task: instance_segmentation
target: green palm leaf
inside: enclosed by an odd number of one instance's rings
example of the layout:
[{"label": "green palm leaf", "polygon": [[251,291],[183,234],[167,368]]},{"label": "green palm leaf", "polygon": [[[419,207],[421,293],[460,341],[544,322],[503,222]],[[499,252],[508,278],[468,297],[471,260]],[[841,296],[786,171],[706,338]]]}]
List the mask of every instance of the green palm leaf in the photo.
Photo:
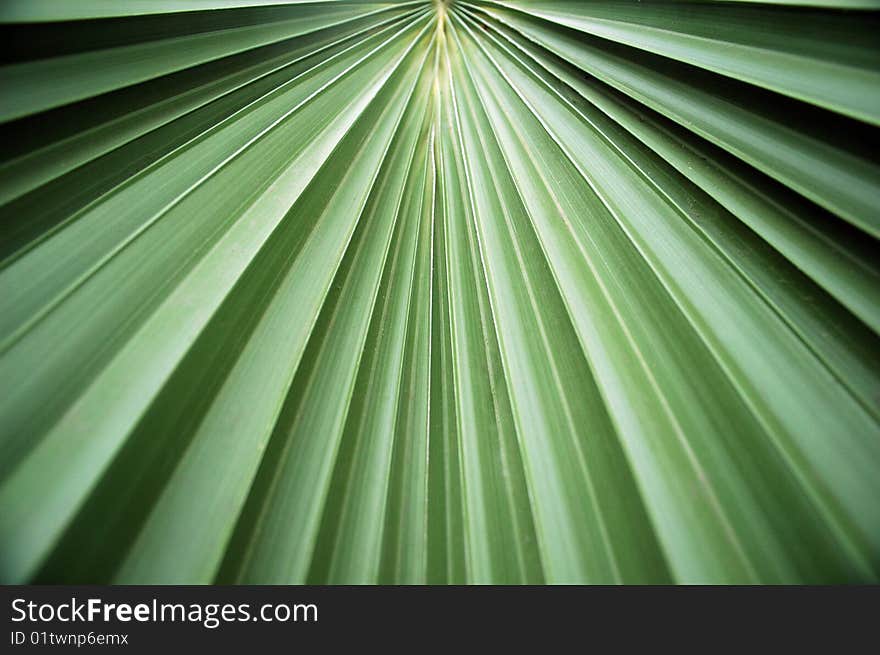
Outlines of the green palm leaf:
[{"label": "green palm leaf", "polygon": [[10,51],[0,71],[0,123],[5,145],[0,170],[0,574],[3,581],[157,583],[799,583],[876,581],[880,575],[880,159],[880,46],[875,2],[622,2],[306,2],[255,0],[8,1],[0,11]]}]

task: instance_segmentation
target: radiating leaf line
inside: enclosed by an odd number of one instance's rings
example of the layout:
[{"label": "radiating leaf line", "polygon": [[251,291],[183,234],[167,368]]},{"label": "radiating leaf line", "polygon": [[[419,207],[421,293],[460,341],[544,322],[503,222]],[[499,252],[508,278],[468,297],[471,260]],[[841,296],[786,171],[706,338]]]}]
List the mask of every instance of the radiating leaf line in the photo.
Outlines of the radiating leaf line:
[{"label": "radiating leaf line", "polygon": [[[629,53],[620,53],[575,39],[572,35],[490,9],[484,9],[489,15],[646,105],[666,115],[790,187],[876,237],[879,233],[872,199],[880,196],[880,173],[876,164],[817,137],[829,128],[820,125],[810,126],[808,131],[794,129],[783,123],[783,117],[761,109],[761,104],[755,102],[756,110],[746,106],[743,99],[744,89],[729,93],[721,87],[712,91],[704,90],[685,77],[687,70],[665,72],[671,67],[664,61],[644,59],[636,63]],[[808,169],[801,164],[803,156],[810,157],[811,165]],[[693,71],[690,77],[700,79],[700,73]],[[844,134],[848,127],[842,126],[836,130]]]},{"label": "radiating leaf line", "polygon": [[[574,111],[586,122],[592,125],[604,135],[610,148],[626,159],[631,166],[642,173],[647,183],[656,188],[658,193],[665,194],[665,189],[655,182],[650,173],[644,170],[599,127],[588,117],[563,96],[556,93],[560,100]],[[817,358],[825,364],[833,374],[839,375],[836,365],[825,358],[824,353],[806,338],[798,325],[790,324],[791,329],[798,333]],[[764,295],[759,286],[731,259],[729,254],[710,237],[709,242],[713,244],[718,255],[728,259],[732,267],[742,276],[745,281],[755,288],[756,293]],[[859,402],[863,404],[865,410],[876,414],[877,408],[872,405],[872,399],[859,395],[859,390],[851,388],[847,379],[841,376],[838,380],[840,384],[848,387]],[[789,322],[789,318],[769,299],[765,297],[768,303],[776,312],[781,320]],[[541,121],[540,114],[519,94],[525,104],[529,106],[536,118]],[[497,44],[508,54],[512,53],[490,35],[490,39]],[[852,368],[857,365],[855,361],[847,365],[848,372],[852,374]],[[693,220],[686,210],[681,209],[683,215],[689,220]],[[512,89],[517,90],[517,86],[505,77]],[[527,67],[518,57],[512,55],[515,60],[522,65]],[[880,381],[874,380],[873,385],[879,385]],[[561,148],[566,151],[565,145],[560,143]],[[547,86],[548,91],[553,91],[553,87]],[[553,131],[547,127],[549,133],[553,136]],[[695,225],[696,229],[701,229],[700,225]],[[504,72],[499,69],[500,74],[504,76]],[[866,352],[867,358],[872,356]],[[674,201],[666,196],[670,202]],[[554,137],[558,143],[558,138]]]},{"label": "radiating leaf line", "polygon": [[[880,74],[876,71],[880,59],[862,60],[866,51],[853,44],[853,40],[867,37],[878,28],[872,16],[798,11],[796,22],[790,22],[786,35],[780,35],[772,24],[792,19],[791,11],[777,8],[732,7],[726,14],[723,25],[715,21],[716,8],[709,5],[656,2],[631,3],[625,2],[527,2],[491,2],[599,37],[659,54],[775,91],[876,124],[880,121]],[[838,33],[842,38],[827,38]]]},{"label": "radiating leaf line", "polygon": [[[5,163],[1,168],[3,189],[0,193],[0,203],[8,203],[27,192],[131,142],[162,125],[166,125],[181,117],[186,116],[284,70],[302,61],[335,49],[347,40],[358,39],[388,24],[399,21],[413,14],[401,14],[370,23],[352,32],[335,35],[323,45],[305,50],[286,48],[283,54],[245,70],[249,71],[260,70],[256,76],[248,76],[228,87],[221,87],[218,93],[200,98],[191,106],[183,108],[179,113],[160,117],[158,121],[150,121],[145,114],[155,111],[171,101],[179,103],[181,96],[194,94],[197,89],[190,89],[166,102],[155,102],[149,106],[84,131]],[[133,123],[131,132],[119,136],[115,134],[123,122]],[[324,55],[320,64],[325,65],[339,54]],[[85,150],[84,154],[73,157],[71,151]],[[315,35],[322,36],[332,30],[322,30]],[[241,74],[228,76],[235,81]],[[217,86],[219,81],[215,80],[208,87]],[[218,122],[209,126],[215,129]],[[306,49],[313,44],[305,43]],[[291,49],[295,56],[290,56]]]},{"label": "radiating leaf line", "polygon": [[[0,123],[135,84],[247,50],[330,27],[363,13],[359,10],[354,11],[344,3],[325,3],[321,18],[309,20],[307,15],[288,20],[213,32],[116,48],[109,52],[97,51],[7,66],[0,70],[0,86],[16,88],[16,95],[7,95],[0,107]],[[88,71],[84,79],[79,71]],[[374,11],[384,11],[388,8],[379,8]]]},{"label": "radiating leaf line", "polygon": [[[242,154],[246,152],[304,106],[352,71],[365,61],[376,59],[376,53],[384,47],[393,42],[395,38],[412,26],[408,25],[391,36],[376,48],[368,52],[275,119],[270,124],[232,152],[172,199],[98,260],[51,300],[43,300],[41,310],[9,334],[0,344],[0,351],[5,351],[23,334],[44,316],[50,312],[93,275],[121,252],[158,221]],[[186,149],[195,142],[206,138],[209,133],[205,133],[176,149],[137,176],[128,179],[126,183],[145,175],[150,169],[159,168],[177,153]],[[72,222],[87,213],[90,208],[98,206],[114,193],[118,193],[120,188],[116,187],[70,218]],[[246,114],[249,108],[264,98],[260,98],[212,128],[212,132],[221,128],[227,121],[233,123],[239,114]],[[7,292],[13,302],[20,301],[19,295],[34,295],[34,290],[25,288],[21,291],[13,291],[11,286]],[[324,61],[322,65],[332,61],[335,57],[346,53],[347,49]],[[0,330],[6,331],[6,327],[0,323]],[[290,81],[295,84],[299,75]],[[283,86],[272,90],[275,94]],[[39,261],[34,268],[42,268]],[[0,282],[0,292],[4,290]],[[21,288],[20,283],[15,285]]]}]

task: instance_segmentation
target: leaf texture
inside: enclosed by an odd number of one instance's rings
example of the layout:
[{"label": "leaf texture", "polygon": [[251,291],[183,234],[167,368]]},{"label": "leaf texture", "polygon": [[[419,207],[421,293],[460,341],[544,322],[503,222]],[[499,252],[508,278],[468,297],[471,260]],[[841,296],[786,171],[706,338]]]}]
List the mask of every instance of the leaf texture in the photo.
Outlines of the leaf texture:
[{"label": "leaf texture", "polygon": [[5,143],[0,174],[0,579],[7,582],[172,583],[847,583],[880,579],[880,182],[880,20],[875,2],[472,1],[428,2],[157,0],[59,2],[31,0],[3,4],[0,29],[10,46],[0,69],[0,128]]}]

